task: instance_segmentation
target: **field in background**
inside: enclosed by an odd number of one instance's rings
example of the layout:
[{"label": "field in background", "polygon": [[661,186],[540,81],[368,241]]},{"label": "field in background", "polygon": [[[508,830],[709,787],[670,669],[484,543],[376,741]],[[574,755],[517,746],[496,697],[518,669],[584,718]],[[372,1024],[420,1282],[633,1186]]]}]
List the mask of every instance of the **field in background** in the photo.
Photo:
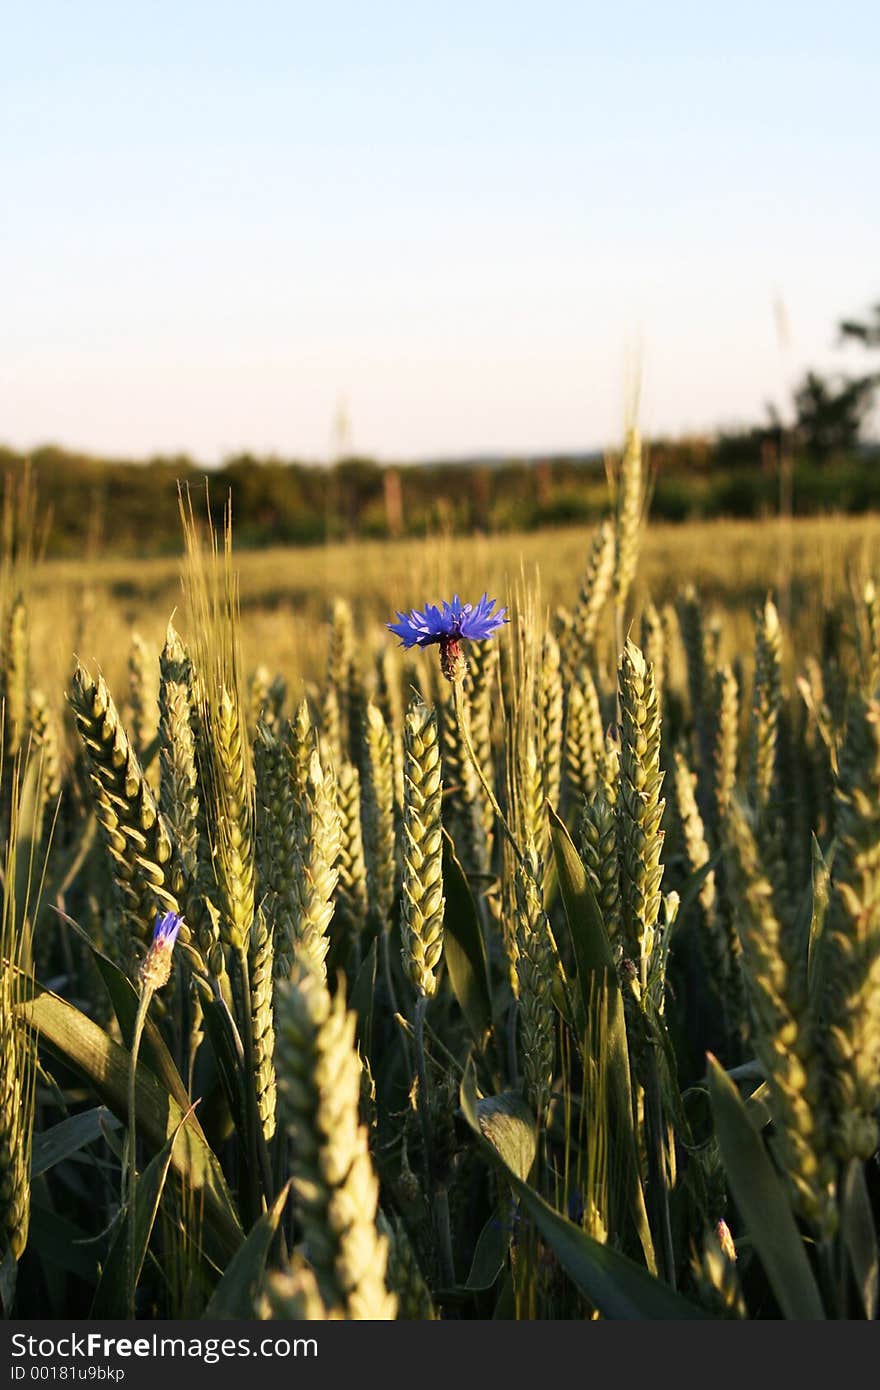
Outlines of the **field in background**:
[{"label": "field in background", "polygon": [[[296,694],[298,681],[321,678],[326,664],[326,620],[333,597],[344,596],[352,603],[360,637],[368,647],[390,640],[382,625],[394,612],[456,591],[475,599],[485,590],[509,604],[522,572],[530,583],[538,576],[542,601],[550,613],[560,604],[570,604],[586,563],[592,531],[587,527],[548,530],[523,536],[438,538],[427,541],[357,542],[318,548],[236,552],[235,566],[240,576],[244,658],[248,672],[261,663],[283,674]],[[646,593],[659,603],[672,599],[681,587],[692,582],[704,600],[725,609],[726,657],[747,637],[755,604],[771,590],[784,614],[788,606],[797,642],[815,648],[821,605],[875,569],[880,543],[880,516],[805,518],[790,522],[721,521],[677,526],[652,524],[646,529],[635,593],[637,610]],[[179,558],[142,560],[50,561],[37,566],[33,574],[34,671],[48,691],[65,687],[73,666],[73,654],[102,668],[112,686],[124,681],[132,627],[150,642],[161,645],[170,615],[186,636],[186,616],[182,607]]]}]

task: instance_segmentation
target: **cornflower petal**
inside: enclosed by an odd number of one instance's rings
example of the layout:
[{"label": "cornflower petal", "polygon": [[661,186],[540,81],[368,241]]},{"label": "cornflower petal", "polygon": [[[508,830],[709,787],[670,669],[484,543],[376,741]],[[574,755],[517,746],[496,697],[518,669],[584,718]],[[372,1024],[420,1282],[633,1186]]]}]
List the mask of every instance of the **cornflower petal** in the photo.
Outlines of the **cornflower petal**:
[{"label": "cornflower petal", "polygon": [[386,626],[399,637],[404,648],[408,649],[416,645],[424,647],[437,643],[446,644],[464,639],[475,641],[487,640],[507,621],[505,607],[493,613],[496,602],[485,591],[477,604],[462,603],[459,594],[454,594],[451,601],[443,600],[439,606],[427,602],[422,610],[413,609],[407,614],[397,611],[398,622]]}]

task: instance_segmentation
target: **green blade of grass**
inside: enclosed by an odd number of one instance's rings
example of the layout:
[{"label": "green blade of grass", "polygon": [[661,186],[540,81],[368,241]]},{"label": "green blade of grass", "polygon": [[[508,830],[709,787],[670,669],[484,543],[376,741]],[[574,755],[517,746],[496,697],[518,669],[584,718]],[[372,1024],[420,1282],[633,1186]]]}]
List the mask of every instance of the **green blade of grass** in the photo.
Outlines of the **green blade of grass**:
[{"label": "green blade of grass", "polygon": [[786,1318],[814,1320],[825,1318],[822,1301],[793,1215],[785,1188],[775,1172],[760,1136],[755,1130],[735,1085],[714,1058],[708,1058],[708,1081],[721,1155],[733,1195],[783,1314]]},{"label": "green blade of grass", "polygon": [[350,998],[350,1008],[355,1012],[357,1019],[357,1034],[358,1042],[367,1058],[372,1057],[373,1021],[378,955],[378,940],[374,939],[355,979]]},{"label": "green blade of grass", "polygon": [[860,1160],[855,1159],[850,1162],[841,1185],[841,1234],[847,1250],[864,1317],[869,1320],[876,1319],[878,1302],[878,1243],[870,1197],[865,1179],[864,1166]]},{"label": "green blade of grass", "polygon": [[[37,1031],[41,1046],[46,1046],[74,1069],[123,1123],[128,1123],[127,1106],[129,1054],[90,1019],[56,995],[46,991],[19,1006],[28,1025]],[[218,1160],[209,1147],[196,1116],[190,1114],[172,1154],[172,1167],[182,1182],[205,1204],[206,1227],[213,1233],[215,1251],[224,1264],[244,1238],[240,1223]],[[136,1081],[137,1132],[140,1139],[157,1153],[178,1128],[185,1112],[148,1068],[139,1066]]]},{"label": "green blade of grass", "polygon": [[70,1117],[41,1133],[36,1133],[33,1138],[31,1165],[31,1179],[36,1178],[97,1139],[103,1138],[108,1127],[119,1127],[119,1122],[106,1107],[98,1106]]},{"label": "green blade of grass", "polygon": [[131,1275],[135,1289],[144,1262],[170,1167],[175,1144],[186,1121],[185,1117],[157,1155],[151,1160],[137,1180],[133,1210],[126,1208],[117,1224],[115,1233],[88,1316],[95,1318],[126,1318],[128,1311],[129,1246],[128,1235],[129,1222],[134,1221],[134,1263]]},{"label": "green blade of grass", "polygon": [[469,1066],[461,1085],[460,1098],[462,1111],[482,1150],[502,1172],[568,1275],[579,1290],[607,1319],[698,1319],[706,1316],[701,1309],[684,1298],[628,1257],[592,1238],[555,1210],[510,1168],[498,1150],[483,1136],[477,1112],[476,1082],[473,1067]]},{"label": "green blade of grass", "polygon": [[289,1188],[289,1181],[276,1198],[271,1208],[259,1218],[230,1262],[216,1287],[203,1315],[207,1318],[234,1319],[254,1318],[255,1302],[268,1257],[287,1199]]},{"label": "green blade of grass", "polygon": [[537,1129],[535,1116],[519,1092],[507,1092],[476,1101],[476,1115],[481,1132],[499,1153],[505,1164],[523,1181],[528,1180],[537,1150]]},{"label": "green blade of grass", "polygon": [[563,822],[548,803],[551,835],[561,894],[576,963],[581,1013],[586,1022],[601,993],[607,998],[607,1053],[608,1091],[614,1105],[614,1118],[622,1161],[621,1176],[634,1226],[649,1269],[656,1272],[656,1258],[638,1166],[638,1157],[633,1122],[632,1088],[623,1002],[611,948],[602,917],[583,864]]},{"label": "green blade of grass", "polygon": [[504,1266],[510,1244],[512,1229],[509,1219],[505,1220],[500,1203],[487,1220],[478,1238],[472,1259],[470,1270],[464,1285],[468,1291],[481,1292],[491,1288],[495,1283]]},{"label": "green blade of grass", "polygon": [[453,991],[478,1046],[482,1048],[493,1024],[486,951],[476,905],[463,869],[455,854],[453,842],[445,829],[443,835],[443,881],[446,898],[444,954]]}]

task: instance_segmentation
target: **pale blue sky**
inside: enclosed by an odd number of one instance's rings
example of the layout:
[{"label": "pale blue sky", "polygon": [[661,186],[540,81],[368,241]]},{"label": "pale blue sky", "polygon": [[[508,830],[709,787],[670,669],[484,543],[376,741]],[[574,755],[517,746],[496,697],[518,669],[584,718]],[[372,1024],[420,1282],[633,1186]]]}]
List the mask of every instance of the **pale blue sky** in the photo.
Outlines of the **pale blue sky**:
[{"label": "pale blue sky", "polygon": [[[642,360],[642,423],[648,433],[679,432],[757,418],[807,364],[856,366],[857,352],[835,349],[835,320],[880,298],[877,70],[880,10],[876,4],[472,3],[206,3],[34,3],[6,7],[0,56],[0,440],[24,447],[45,441],[132,455],[184,449],[209,462],[241,448],[326,459],[340,400],[347,402],[353,448],[388,458],[587,447],[614,442],[620,432],[635,359]],[[791,334],[781,351],[772,306],[784,302]]]}]

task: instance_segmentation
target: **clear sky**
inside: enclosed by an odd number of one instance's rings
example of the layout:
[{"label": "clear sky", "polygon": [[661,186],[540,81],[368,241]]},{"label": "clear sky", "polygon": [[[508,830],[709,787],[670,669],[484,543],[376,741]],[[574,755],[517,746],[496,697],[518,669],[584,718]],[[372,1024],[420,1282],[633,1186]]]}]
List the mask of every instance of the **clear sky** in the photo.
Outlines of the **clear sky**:
[{"label": "clear sky", "polygon": [[[538,3],[251,0],[37,1],[4,7],[0,60],[0,440],[21,447],[47,442],[136,456],[184,449],[209,463],[240,449],[324,459],[334,450],[334,421],[344,401],[351,447],[386,458],[591,447],[619,437],[636,361],[642,362],[642,427],[654,435],[756,420],[806,366],[856,368],[858,348],[835,348],[835,323],[880,298],[880,118],[877,96],[880,8],[876,3]],[[784,304],[789,341],[780,347],[774,302]]]}]

